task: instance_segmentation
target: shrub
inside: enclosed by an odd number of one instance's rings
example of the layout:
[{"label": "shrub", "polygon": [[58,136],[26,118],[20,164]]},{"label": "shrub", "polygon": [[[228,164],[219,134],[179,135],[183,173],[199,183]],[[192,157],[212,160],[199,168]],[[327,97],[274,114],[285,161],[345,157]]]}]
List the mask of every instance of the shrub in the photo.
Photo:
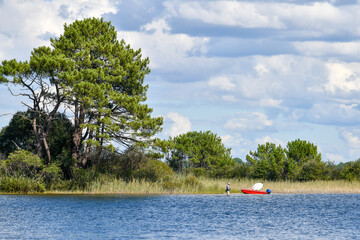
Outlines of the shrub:
[{"label": "shrub", "polygon": [[10,154],[7,160],[3,160],[1,165],[2,171],[3,172],[8,176],[21,177],[36,178],[44,165],[41,159],[36,155],[35,155],[28,151],[22,150],[16,150],[15,152],[11,153]]},{"label": "shrub", "polygon": [[70,182],[69,189],[76,189],[85,190],[87,186],[97,179],[96,178],[96,173],[94,170],[90,169],[85,169],[73,168],[72,170],[72,174],[73,176]]},{"label": "shrub", "polygon": [[60,167],[53,163],[48,166],[44,167],[42,171],[42,179],[44,180],[47,189],[51,189],[54,185],[61,181],[62,173],[62,171]]},{"label": "shrub", "polygon": [[154,182],[159,180],[173,175],[174,173],[172,169],[165,163],[161,161],[157,160],[148,160],[140,169],[136,170],[134,175],[136,178],[149,180]]},{"label": "shrub", "polygon": [[343,170],[341,172],[341,177],[347,180],[351,181],[360,180],[360,158],[359,160],[352,162],[347,163]]},{"label": "shrub", "polygon": [[206,169],[202,168],[192,168],[191,170],[192,172],[196,177],[203,176],[206,174]]},{"label": "shrub", "polygon": [[31,179],[23,177],[4,177],[0,179],[0,191],[10,193],[18,193],[39,192],[44,192],[45,190],[45,185],[44,183],[40,181],[36,181],[35,179]]}]

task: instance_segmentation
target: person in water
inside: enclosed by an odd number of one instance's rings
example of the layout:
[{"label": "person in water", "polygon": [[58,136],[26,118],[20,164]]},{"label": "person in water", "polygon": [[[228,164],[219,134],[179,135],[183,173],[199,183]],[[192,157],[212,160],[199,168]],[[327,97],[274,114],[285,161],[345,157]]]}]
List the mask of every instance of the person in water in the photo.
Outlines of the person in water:
[{"label": "person in water", "polygon": [[230,184],[229,181],[226,187],[226,192],[229,197],[230,193]]}]

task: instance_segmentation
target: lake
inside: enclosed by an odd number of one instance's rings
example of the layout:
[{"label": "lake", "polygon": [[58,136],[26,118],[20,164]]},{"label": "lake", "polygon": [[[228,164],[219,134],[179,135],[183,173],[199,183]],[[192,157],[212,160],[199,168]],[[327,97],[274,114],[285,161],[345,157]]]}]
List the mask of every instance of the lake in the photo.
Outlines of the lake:
[{"label": "lake", "polygon": [[284,194],[254,195],[234,194],[228,197],[224,195],[142,195],[138,196],[112,195],[0,195],[0,239],[360,239],[360,194]]}]

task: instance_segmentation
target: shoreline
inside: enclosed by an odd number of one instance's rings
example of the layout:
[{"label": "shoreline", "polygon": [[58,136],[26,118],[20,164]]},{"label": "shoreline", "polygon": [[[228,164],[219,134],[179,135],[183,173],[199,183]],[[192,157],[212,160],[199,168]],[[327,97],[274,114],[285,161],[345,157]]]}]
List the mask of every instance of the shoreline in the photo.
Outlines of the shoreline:
[{"label": "shoreline", "polygon": [[0,195],[95,195],[130,195],[134,196],[147,195],[221,195],[225,194],[225,187],[227,182],[231,182],[231,195],[238,195],[243,194],[240,189],[250,189],[255,183],[260,182],[264,184],[262,190],[271,189],[271,194],[360,194],[360,181],[348,181],[342,180],[298,182],[282,181],[270,181],[252,180],[244,179],[240,180],[234,179],[218,179],[198,178],[193,184],[179,184],[180,179],[173,179],[174,183],[165,182],[161,181],[157,182],[151,182],[139,180],[134,180],[130,182],[126,182],[122,180],[116,179],[105,181],[91,183],[88,187],[83,190],[51,190],[43,192],[30,192],[18,193],[0,192]]}]

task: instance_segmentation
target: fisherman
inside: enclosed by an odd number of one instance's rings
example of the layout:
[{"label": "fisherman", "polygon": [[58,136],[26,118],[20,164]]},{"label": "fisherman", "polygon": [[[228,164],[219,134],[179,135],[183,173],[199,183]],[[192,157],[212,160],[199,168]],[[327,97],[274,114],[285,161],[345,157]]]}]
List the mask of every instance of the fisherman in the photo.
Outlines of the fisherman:
[{"label": "fisherman", "polygon": [[230,193],[230,183],[229,181],[226,187],[226,192],[229,197]]}]

